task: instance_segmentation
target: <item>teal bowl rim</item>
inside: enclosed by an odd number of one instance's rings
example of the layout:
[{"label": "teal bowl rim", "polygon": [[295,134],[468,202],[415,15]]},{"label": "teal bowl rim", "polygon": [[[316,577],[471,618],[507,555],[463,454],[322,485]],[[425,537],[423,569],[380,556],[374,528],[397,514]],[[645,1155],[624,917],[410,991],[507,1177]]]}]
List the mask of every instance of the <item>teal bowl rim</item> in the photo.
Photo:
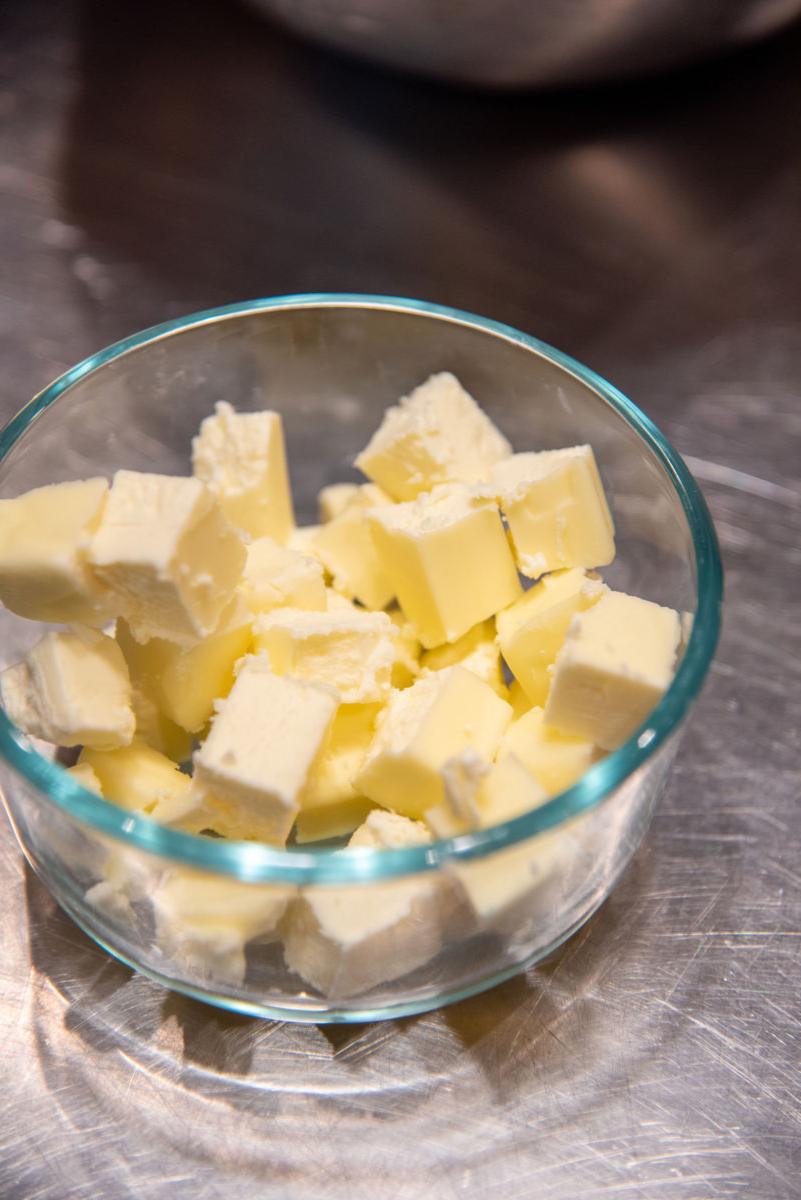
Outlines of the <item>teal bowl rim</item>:
[{"label": "teal bowl rim", "polygon": [[435,869],[447,861],[476,859],[545,832],[594,807],[649,760],[683,720],[698,695],[715,650],[719,634],[722,593],[722,568],[715,530],[703,496],[681,456],[648,417],[634,403],[594,371],[539,340],[502,323],[447,306],[419,300],[368,294],[309,293],[251,300],[206,310],[157,325],[128,337],[84,359],[35,396],[0,432],[0,464],[35,420],[77,382],[120,357],[188,330],[266,310],[323,307],[355,307],[413,314],[473,328],[514,343],[553,363],[585,384],[638,434],[664,468],[682,505],[692,537],[697,569],[697,607],[689,640],[672,684],[644,724],[617,750],[591,768],[578,782],[539,808],[500,825],[423,846],[397,850],[280,849],[253,842],[227,842],[172,830],[106,802],[76,782],[60,765],[41,756],[0,709],[0,755],[61,810],[98,831],[147,852],[191,867],[217,872],[249,882],[303,884],[340,884],[385,880]]}]

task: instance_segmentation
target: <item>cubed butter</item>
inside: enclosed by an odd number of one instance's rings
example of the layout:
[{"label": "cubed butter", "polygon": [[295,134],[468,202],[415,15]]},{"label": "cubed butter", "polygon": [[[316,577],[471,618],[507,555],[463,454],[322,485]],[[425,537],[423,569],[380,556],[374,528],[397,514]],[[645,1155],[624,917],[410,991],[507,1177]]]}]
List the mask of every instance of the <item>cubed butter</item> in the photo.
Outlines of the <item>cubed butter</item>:
[{"label": "cubed butter", "polygon": [[507,520],[520,572],[535,579],[546,572],[573,567],[593,568],[609,564],[614,559],[614,527],[592,448],[584,445],[564,449],[516,454],[495,466],[492,471],[493,490]]},{"label": "cubed butter", "polygon": [[319,492],[318,501],[321,521],[325,523],[335,519],[354,504],[364,508],[379,504],[391,503],[390,498],[375,484],[336,483],[325,487]]},{"label": "cubed butter", "polygon": [[355,788],[378,804],[409,817],[419,817],[445,798],[441,769],[447,760],[469,748],[490,761],[511,718],[511,708],[485,683],[466,669],[457,666],[441,670],[419,679],[409,688],[392,694],[386,709],[381,715],[368,756],[355,781]]},{"label": "cubed butter", "polygon": [[247,549],[247,555],[240,590],[251,611],[255,613],[266,612],[282,606],[319,611],[326,610],[326,591],[323,566],[317,559],[280,544],[271,537],[262,537],[251,542]]},{"label": "cubed butter", "polygon": [[565,734],[545,724],[542,708],[534,707],[513,721],[502,739],[498,752],[498,760],[513,754],[528,769],[549,795],[554,795],[568,788],[582,776],[600,755],[595,746],[586,739]]},{"label": "cubed butter", "polygon": [[396,658],[392,670],[392,688],[400,689],[410,686],[420,671],[420,660],[422,648],[416,636],[414,628],[399,608],[393,605],[387,613],[396,628]]},{"label": "cubed butter", "polygon": [[102,796],[102,787],[96,774],[89,764],[85,762],[79,762],[72,767],[68,768],[66,772],[69,776],[83,787],[90,791]]},{"label": "cubed butter", "polygon": [[245,561],[245,546],[228,524],[210,492],[196,479],[123,471],[117,472],[98,528],[91,541],[89,559],[96,578],[112,593],[115,611],[126,619],[136,639],[143,641],[156,637],[189,644],[213,632],[239,581]]},{"label": "cubed butter", "polygon": [[444,372],[434,375],[385,412],[383,421],[365,449],[356,458],[356,465],[394,500],[407,501],[439,484],[454,482],[473,483],[488,480],[493,465],[511,455],[510,444],[452,374]]},{"label": "cubed butter", "polygon": [[245,976],[246,964],[245,949],[248,942],[271,940],[295,890],[289,887],[244,883],[188,868],[173,868],[161,879],[152,894],[157,946],[164,958],[192,976],[208,977],[234,984],[241,983]]},{"label": "cubed butter", "polygon": [[95,626],[104,624],[111,614],[108,598],[87,567],[86,554],[90,539],[100,519],[108,492],[108,482],[101,477],[87,480],[61,483],[35,489],[13,499],[0,500],[0,601],[12,612],[30,619],[56,623],[82,623]]},{"label": "cubed butter", "polygon": [[207,738],[195,755],[191,796],[194,806],[190,821],[196,832],[208,828],[228,837],[255,839],[283,845],[299,810],[301,794],[326,742],[339,701],[337,693],[330,687],[274,674],[265,655],[247,658],[227,699],[221,703]]},{"label": "cubed butter", "polygon": [[377,702],[386,698],[390,690],[392,669],[396,658],[395,628],[387,614],[362,611],[313,613],[295,609],[281,609],[258,617],[254,625],[254,643],[256,650],[266,652],[274,672],[329,685],[337,690],[343,703],[354,704]]},{"label": "cubed butter", "polygon": [[320,524],[313,524],[302,526],[298,526],[293,529],[285,543],[287,547],[300,553],[314,557],[319,557],[314,548],[314,542],[321,528]]},{"label": "cubed butter", "polygon": [[381,708],[380,704],[343,704],[337,711],[327,744],[317,763],[312,769],[300,800],[301,807],[296,820],[295,835],[298,843],[335,838],[353,832],[363,821],[373,807],[372,802],[358,792],[353,782],[363,763],[374,734],[376,720]]},{"label": "cubed butter", "polygon": [[487,828],[515,818],[542,805],[547,800],[547,794],[542,786],[515,755],[508,754],[494,764],[483,764],[471,751],[444,764],[443,773],[445,797],[442,803],[431,808],[424,814],[426,822],[436,837],[453,837],[477,829]]},{"label": "cubed butter", "polygon": [[545,723],[563,732],[592,741],[605,750],[613,750],[622,744],[646,718],[668,687],[673,677],[681,634],[680,619],[675,611],[621,592],[608,592],[590,609],[577,615],[572,621],[564,644],[556,659],[552,684],[544,714]]},{"label": "cubed butter", "polygon": [[106,749],[127,745],[134,736],[135,726],[130,679],[122,653],[113,639],[95,630],[84,627],[76,627],[69,631],[47,633],[29,652],[24,660],[0,673],[0,697],[10,719],[28,734],[62,746],[86,745]]},{"label": "cubed butter", "polygon": [[496,623],[501,652],[510,669],[525,691],[531,703],[540,706],[545,703],[550,685],[553,664],[575,614],[595,604],[606,590],[601,580],[590,578],[582,569],[572,569],[548,575],[529,589],[514,604],[497,614]]},{"label": "cubed butter", "polygon": [[189,809],[188,796],[191,781],[189,776],[180,771],[175,763],[138,739],[128,746],[108,751],[96,750],[84,747],[77,766],[91,769],[99,785],[99,790],[105,799],[129,811],[146,815],[159,822],[168,824],[178,822]]},{"label": "cubed butter", "polygon": [[165,755],[176,763],[184,763],[190,758],[193,746],[192,735],[165,716],[160,710],[151,692],[143,690],[134,683],[132,689],[132,703],[136,720],[136,737],[154,749]]},{"label": "cubed butter", "polygon": [[[342,998],[361,993],[420,968],[440,951],[450,895],[449,885],[433,872],[416,879],[340,887],[316,887],[306,890],[291,906],[284,929],[284,955],[288,967],[329,998]],[[432,839],[424,827],[393,814],[383,814],[383,822],[377,812],[370,814],[364,827],[354,833],[349,846],[364,849],[399,848],[424,844]]]},{"label": "cubed butter", "polygon": [[466,485],[457,484],[439,488],[415,501],[371,510],[368,517],[378,554],[405,616],[411,621],[423,646],[428,649],[456,640],[474,626],[515,601],[521,594],[520,582],[497,507],[492,502],[476,497]]},{"label": "cubed butter", "polygon": [[374,484],[360,488],[340,513],[321,526],[311,545],[313,550],[332,577],[335,588],[351,600],[356,600],[369,609],[382,609],[390,603],[394,594],[392,584],[375,547],[368,523],[368,515],[376,510],[392,507],[390,500]]},{"label": "cubed butter", "polygon": [[504,699],[509,699],[503,676],[501,657],[497,641],[494,620],[489,619],[475,626],[456,641],[424,652],[420,659],[420,670],[435,671],[453,665],[460,665],[471,671],[489,685]]},{"label": "cubed butter", "polygon": [[281,415],[272,411],[238,413],[227,402],[218,402],[214,413],[202,422],[198,435],[193,439],[192,456],[194,474],[205,483],[217,498],[226,516],[232,525],[256,538],[268,535],[285,544],[295,526],[289,482]]}]

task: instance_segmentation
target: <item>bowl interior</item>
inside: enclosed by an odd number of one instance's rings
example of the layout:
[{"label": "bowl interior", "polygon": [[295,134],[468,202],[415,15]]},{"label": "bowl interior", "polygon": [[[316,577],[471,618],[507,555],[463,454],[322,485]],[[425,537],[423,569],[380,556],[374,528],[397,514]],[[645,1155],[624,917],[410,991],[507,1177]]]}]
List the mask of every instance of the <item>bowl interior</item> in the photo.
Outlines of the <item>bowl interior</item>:
[{"label": "bowl interior", "polygon": [[[302,297],[250,303],[191,318],[135,336],[83,363],[48,389],[9,426],[0,440],[0,496],[7,497],[49,482],[113,473],[119,467],[168,473],[189,473],[191,437],[219,399],[241,410],[272,408],[282,412],[298,523],[315,522],[317,493],[324,484],[357,477],[352,461],[379,422],[386,407],[434,371],[452,370],[520,451],[590,443],[595,451],[617,527],[617,559],[603,574],[610,584],[685,612],[697,610],[699,544],[714,556],[714,537],[701,500],[674,453],[637,409],[591,372],[540,343],[490,321],[416,302],[359,297]],[[667,730],[680,719],[706,671],[717,633],[717,595],[709,597],[710,615],[692,673],[663,728]],[[41,634],[41,626],[0,612],[0,666],[17,660]],[[592,769],[598,798],[626,773],[609,760]],[[643,760],[637,747],[625,762],[626,772]],[[587,784],[582,789],[581,808],[592,798]],[[716,559],[707,569],[714,584]]]}]

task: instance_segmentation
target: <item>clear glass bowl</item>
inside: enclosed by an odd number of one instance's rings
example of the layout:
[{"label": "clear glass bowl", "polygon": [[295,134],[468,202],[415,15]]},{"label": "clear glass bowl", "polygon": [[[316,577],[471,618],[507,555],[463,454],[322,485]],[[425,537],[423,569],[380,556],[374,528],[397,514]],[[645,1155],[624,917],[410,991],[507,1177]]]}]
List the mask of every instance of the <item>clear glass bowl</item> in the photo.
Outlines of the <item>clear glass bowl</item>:
[{"label": "clear glass bowl", "polygon": [[[298,520],[316,521],[316,496],[322,485],[355,476],[351,464],[389,404],[435,370],[452,370],[521,451],[590,442],[598,458],[617,527],[618,558],[604,574],[610,584],[688,613],[684,654],[669,692],[630,741],[541,808],[490,830],[405,850],[274,849],[263,844],[217,840],[172,831],[97,798],[0,714],[0,764],[5,804],[23,853],[60,904],[87,933],[118,958],[166,985],[232,1010],[299,1021],[352,1021],[419,1012],[485,989],[543,957],[587,920],[611,890],[642,838],[715,649],[723,581],[714,530],[703,499],[679,455],[637,407],[595,373],[536,340],[493,321],[423,302],[356,295],[309,295],[248,302],[192,316],[135,335],[77,365],[33,400],[0,435],[0,496],[11,496],[49,482],[112,473],[117,467],[187,474],[191,436],[219,398],[242,410],[270,407],[283,414]],[[41,634],[41,627],[4,611],[0,617],[2,665],[16,661]],[[215,890],[224,892],[225,918],[215,912]],[[288,964],[303,965],[311,986]]]}]

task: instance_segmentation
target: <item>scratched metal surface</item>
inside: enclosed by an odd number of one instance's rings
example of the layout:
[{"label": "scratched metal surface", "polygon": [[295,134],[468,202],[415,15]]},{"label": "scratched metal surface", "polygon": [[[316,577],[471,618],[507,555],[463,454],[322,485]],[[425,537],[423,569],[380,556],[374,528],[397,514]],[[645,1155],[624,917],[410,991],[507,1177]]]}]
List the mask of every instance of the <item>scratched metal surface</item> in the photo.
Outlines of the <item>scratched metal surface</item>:
[{"label": "scratched metal surface", "polygon": [[161,991],[104,956],[62,916],[23,865],[6,827],[0,828],[0,1196],[19,1200],[92,1200],[241,1197],[503,1197],[786,1200],[801,1194],[801,871],[799,802],[801,507],[801,154],[801,40],[796,33],[727,64],[672,79],[600,94],[487,100],[373,75],[292,43],[244,12],[220,3],[54,4],[8,0],[0,11],[0,403],[4,416],[58,371],[110,339],[167,316],[242,296],[312,288],[381,290],[427,296],[505,318],[590,361],[638,399],[691,459],[718,522],[729,577],[723,646],[662,805],[640,854],[601,913],[545,965],[487,995],[425,1017],[356,1028],[298,1028],[231,1017]]}]

